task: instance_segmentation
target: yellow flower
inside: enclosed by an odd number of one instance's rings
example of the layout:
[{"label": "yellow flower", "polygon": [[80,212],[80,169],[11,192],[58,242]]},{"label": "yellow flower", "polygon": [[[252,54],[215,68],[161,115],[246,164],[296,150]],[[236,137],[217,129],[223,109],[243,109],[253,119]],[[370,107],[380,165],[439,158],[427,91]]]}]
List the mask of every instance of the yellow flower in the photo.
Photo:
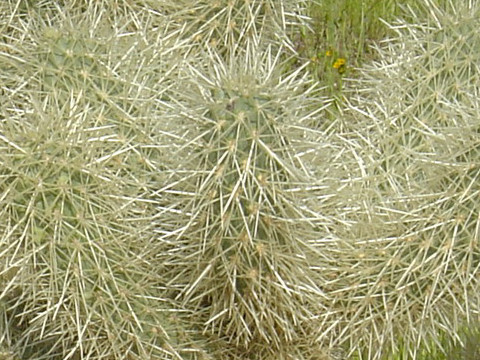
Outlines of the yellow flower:
[{"label": "yellow flower", "polygon": [[342,58],[337,58],[333,65],[333,66],[335,69],[339,69],[345,66],[346,62],[346,59]]},{"label": "yellow flower", "polygon": [[333,51],[331,50],[327,50],[325,53],[325,54],[327,57],[331,57],[333,55]]}]

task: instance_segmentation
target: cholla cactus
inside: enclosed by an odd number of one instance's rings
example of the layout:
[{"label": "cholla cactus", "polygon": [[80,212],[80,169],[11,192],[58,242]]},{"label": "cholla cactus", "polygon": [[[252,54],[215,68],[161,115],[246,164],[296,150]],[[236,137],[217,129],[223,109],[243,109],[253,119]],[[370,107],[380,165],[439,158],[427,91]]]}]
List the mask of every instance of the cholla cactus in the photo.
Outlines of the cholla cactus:
[{"label": "cholla cactus", "polygon": [[300,25],[307,26],[309,18],[306,16],[307,0],[206,0],[196,1],[194,7],[189,0],[180,0],[178,1],[161,1],[159,7],[161,12],[170,16],[177,22],[184,25],[189,29],[187,32],[191,38],[192,44],[199,45],[203,48],[210,47],[215,47],[218,53],[224,54],[239,53],[239,49],[257,45],[261,38],[266,39],[270,42],[286,45],[293,50],[294,46],[291,41],[292,31]]},{"label": "cholla cactus", "polygon": [[358,182],[367,182],[374,187],[358,195],[359,201],[350,215],[356,239],[342,243],[349,257],[342,256],[346,271],[339,273],[344,290],[339,290],[339,306],[345,306],[345,321],[340,338],[349,339],[351,349],[363,349],[362,358],[378,359],[386,353],[402,351],[402,358],[414,359],[419,357],[421,344],[433,344],[445,352],[437,335],[448,329],[448,336],[455,337],[464,321],[471,321],[478,316],[480,287],[479,277],[480,257],[479,239],[480,213],[478,198],[480,190],[480,144],[478,136],[480,112],[478,97],[480,80],[478,47],[480,42],[478,33],[480,10],[479,1],[458,1],[441,8],[432,1],[425,0],[424,5],[431,17],[423,20],[412,13],[412,23],[403,22],[391,27],[399,35],[378,48],[378,61],[362,69],[362,76],[357,87],[358,99],[344,114],[354,113],[356,122],[346,126],[356,137],[363,175]]},{"label": "cholla cactus", "polygon": [[[1,45],[0,61],[4,66],[0,112],[0,292],[2,326],[6,326],[12,348],[24,359],[156,359],[181,358],[182,344],[192,349],[183,327],[169,318],[178,312],[163,296],[160,279],[149,265],[154,256],[148,245],[152,242],[151,219],[153,213],[152,200],[148,198],[150,182],[160,179],[161,170],[155,161],[161,151],[151,138],[152,124],[160,112],[162,91],[159,86],[169,87],[164,75],[175,68],[176,61],[160,62],[164,54],[175,49],[174,40],[166,45],[158,37],[148,38],[142,30],[121,34],[119,28],[131,26],[131,18],[113,26],[102,17],[103,12],[80,14],[59,6],[55,9],[43,8],[32,18],[13,12],[8,22],[1,23],[8,31]],[[191,358],[201,350],[190,350]]]},{"label": "cholla cactus", "polygon": [[[116,136],[103,129],[93,129],[81,123],[81,109],[72,109],[66,114],[60,109],[38,109],[35,115],[22,114],[20,124],[13,120],[14,126],[2,126],[3,140],[7,143],[2,146],[2,173],[0,185],[2,192],[1,229],[2,273],[8,275],[2,295],[7,304],[9,321],[16,344],[23,358],[99,358],[106,356],[117,359],[133,356],[160,358],[172,351],[167,344],[175,339],[175,327],[169,328],[168,310],[171,306],[160,300],[160,295],[155,289],[158,281],[148,267],[149,252],[144,247],[150,240],[148,221],[133,220],[133,216],[148,216],[148,208],[143,210],[137,183],[118,176],[114,166],[109,168],[105,159],[115,152],[129,153]],[[77,118],[76,130],[68,121]],[[102,136],[108,136],[110,143],[102,140]]]},{"label": "cholla cactus", "polygon": [[[315,236],[314,226],[319,220],[319,216],[308,208],[308,187],[314,182],[305,157],[306,149],[317,150],[315,143],[308,143],[308,130],[301,125],[313,115],[310,99],[312,89],[300,71],[282,76],[277,54],[252,50],[249,54],[231,58],[227,63],[212,50],[186,68],[191,80],[181,83],[173,120],[179,126],[178,135],[184,143],[177,143],[178,152],[175,156],[182,159],[182,178],[170,189],[178,195],[188,195],[181,206],[185,221],[179,223],[177,231],[162,236],[168,246],[160,259],[171,265],[171,283],[179,287],[177,298],[196,314],[204,331],[226,340],[241,354],[250,358],[286,358],[285,348],[293,349],[292,344],[309,343],[312,320],[324,306],[327,297],[319,288],[310,266],[318,256],[308,242]],[[306,345],[304,352],[299,354],[300,359],[310,351]],[[200,69],[197,64],[210,64]]]}]

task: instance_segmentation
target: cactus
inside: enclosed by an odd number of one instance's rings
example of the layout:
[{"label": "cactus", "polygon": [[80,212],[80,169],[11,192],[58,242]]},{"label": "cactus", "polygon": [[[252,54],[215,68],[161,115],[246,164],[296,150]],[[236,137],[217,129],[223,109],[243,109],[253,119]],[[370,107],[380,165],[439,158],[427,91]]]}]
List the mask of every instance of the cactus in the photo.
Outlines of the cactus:
[{"label": "cactus", "polygon": [[295,46],[291,40],[294,29],[299,25],[308,26],[308,19],[306,15],[307,1],[301,0],[282,0],[278,1],[266,0],[254,0],[250,1],[236,0],[207,0],[197,1],[193,7],[188,0],[179,1],[165,1],[158,5],[160,12],[164,13],[178,23],[188,27],[187,33],[190,38],[191,43],[202,48],[215,47],[217,52],[228,57],[233,53],[238,53],[240,49],[252,46],[258,46],[259,39],[267,39],[270,43],[274,42],[288,46],[292,51]]},{"label": "cactus", "polygon": [[[309,239],[315,236],[314,227],[319,220],[318,215],[308,209],[308,188],[311,175],[303,151],[316,145],[306,143],[302,122],[312,116],[310,99],[313,89],[299,71],[282,77],[280,64],[270,59],[280,59],[269,52],[262,56],[256,48],[246,55],[233,56],[227,63],[213,49],[185,68],[191,79],[181,83],[177,106],[173,110],[179,134],[185,134],[174,157],[183,158],[181,177],[175,185],[177,194],[184,194],[185,200],[175,200],[180,210],[178,230],[163,236],[167,247],[160,256],[161,262],[170,264],[170,283],[179,287],[176,297],[195,313],[203,331],[225,340],[234,348],[233,353],[252,358],[284,358],[286,349],[297,343],[310,343],[308,331],[313,325],[313,319],[327,298],[316,284],[310,265],[317,260],[318,255],[309,244]],[[211,66],[198,67],[210,62]]]},{"label": "cactus", "polygon": [[[290,37],[296,25],[307,26],[303,0],[268,1],[202,0],[192,8],[189,1],[64,1],[60,2],[6,1],[0,3],[0,201],[0,356],[28,359],[204,359],[208,358],[309,359],[346,357],[376,359],[386,356],[420,359],[427,354],[460,356],[446,344],[461,339],[461,332],[476,322],[479,309],[479,178],[478,29],[479,1],[441,2],[423,1],[429,20],[412,13],[410,21],[391,28],[399,35],[378,49],[379,61],[360,69],[361,78],[353,88],[357,94],[334,122],[318,119],[318,87],[304,74],[305,67],[285,61],[285,54],[297,49]],[[476,354],[467,340],[463,349]]]},{"label": "cactus", "polygon": [[125,145],[116,134],[104,129],[93,129],[79,121],[70,126],[72,119],[81,119],[82,109],[71,109],[66,115],[63,109],[39,109],[33,115],[23,114],[20,122],[2,126],[3,140],[7,142],[2,148],[2,170],[0,188],[2,193],[1,230],[2,274],[6,274],[3,293],[8,309],[9,324],[19,332],[13,334],[23,358],[70,358],[77,356],[124,358],[128,353],[140,357],[161,358],[170,352],[168,342],[175,342],[175,325],[170,324],[167,313],[173,309],[172,305],[160,300],[158,281],[148,266],[149,253],[145,246],[150,240],[148,203],[141,200],[141,184],[125,176],[120,170],[122,165],[107,164],[114,153],[137,157],[136,153],[130,154],[133,144]]},{"label": "cactus", "polygon": [[[427,0],[423,4],[431,18],[423,19],[412,13],[411,23],[404,21],[390,27],[398,34],[378,49],[378,60],[360,69],[361,77],[352,86],[357,96],[344,111],[347,121],[342,122],[342,130],[348,132],[357,144],[357,156],[361,161],[363,174],[360,178],[356,203],[349,215],[354,232],[338,232],[339,246],[352,255],[340,256],[345,270],[339,274],[338,293],[345,297],[337,302],[340,309],[344,305],[344,322],[339,331],[351,353],[356,352],[359,358],[378,359],[387,354],[402,351],[402,358],[420,359],[422,344],[434,343],[440,352],[447,352],[437,337],[444,329],[448,329],[448,337],[456,338],[463,324],[478,315],[480,251],[478,242],[480,211],[478,203],[479,185],[479,116],[478,89],[479,79],[477,47],[480,4],[476,1],[462,1],[440,7]],[[367,181],[373,188],[360,186]]]},{"label": "cactus", "polygon": [[[7,329],[12,350],[23,359],[138,359],[195,358],[202,350],[193,350],[192,340],[180,322],[171,317],[180,311],[163,296],[160,277],[149,265],[154,256],[149,245],[152,241],[153,200],[149,197],[151,182],[161,181],[163,164],[157,164],[162,148],[150,138],[161,111],[162,86],[169,87],[165,74],[174,70],[177,61],[156,62],[177,45],[161,43],[158,37],[143,39],[142,29],[121,37],[106,19],[91,13],[79,14],[59,6],[53,9],[46,7],[38,10],[35,16],[25,21],[21,12],[13,13],[8,23],[1,23],[9,30],[1,45],[0,61],[8,71],[2,74],[2,101],[0,107],[0,296],[2,323]],[[124,27],[132,23],[125,18]],[[137,69],[138,63],[146,66]],[[188,347],[186,355],[181,352]]]}]

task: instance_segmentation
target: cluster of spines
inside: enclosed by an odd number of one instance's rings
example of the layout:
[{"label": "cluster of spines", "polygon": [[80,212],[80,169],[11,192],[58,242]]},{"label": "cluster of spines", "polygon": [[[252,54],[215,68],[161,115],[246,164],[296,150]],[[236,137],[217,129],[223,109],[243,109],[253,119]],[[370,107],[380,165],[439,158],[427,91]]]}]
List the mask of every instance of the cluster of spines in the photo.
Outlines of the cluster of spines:
[{"label": "cluster of spines", "polygon": [[[0,161],[1,219],[0,229],[2,325],[7,327],[12,350],[25,359],[180,358],[181,349],[190,347],[189,333],[172,316],[179,311],[164,296],[159,278],[150,266],[149,259],[154,257],[147,245],[152,243],[151,219],[154,214],[150,193],[151,180],[160,178],[158,159],[161,150],[152,139],[152,126],[161,110],[152,94],[161,95],[165,73],[174,69],[177,62],[155,65],[152,59],[161,60],[163,55],[176,47],[172,43],[164,45],[157,36],[146,40],[141,31],[128,32],[132,19],[127,17],[122,25],[113,26],[102,12],[82,14],[71,8],[32,6],[27,10],[36,15],[26,21],[22,8],[10,9],[10,18],[1,24],[7,29],[0,61],[8,66],[10,77],[3,85],[0,129],[2,157]],[[152,63],[145,69],[132,69],[132,63],[138,64],[138,60]],[[17,30],[23,26],[27,36],[17,40]],[[194,358],[201,350],[189,351]]]},{"label": "cluster of spines", "polygon": [[[420,344],[435,339],[438,329],[448,327],[458,331],[458,320],[478,311],[478,204],[478,124],[476,45],[477,2],[461,2],[464,10],[442,9],[425,0],[434,21],[425,25],[403,24],[389,48],[380,50],[382,62],[367,70],[359,104],[343,110],[341,126],[325,125],[326,132],[306,127],[316,120],[310,85],[301,74],[302,68],[287,74],[281,60],[291,47],[285,16],[304,21],[293,11],[305,5],[303,1],[204,1],[189,12],[167,2],[118,2],[77,2],[39,10],[28,4],[6,9],[14,15],[1,18],[4,34],[0,60],[13,76],[3,78],[1,131],[3,204],[1,281],[9,293],[0,295],[9,307],[1,323],[12,328],[25,357],[185,357],[206,356],[199,344],[213,356],[261,358],[315,357],[316,344],[341,345],[372,360],[405,346],[406,357],[420,357]],[[168,18],[173,29],[165,39],[180,38],[167,51],[158,46],[160,25]],[[175,328],[163,312],[191,314],[189,330]],[[48,25],[36,30],[28,11],[41,11]],[[270,51],[267,42],[279,28],[280,35]],[[191,333],[197,341],[205,332],[209,341],[192,343]],[[185,73],[173,71],[184,64]],[[62,287],[72,291],[70,299]]]},{"label": "cluster of spines", "polygon": [[[478,42],[478,3],[464,2],[442,8],[429,1],[425,1],[431,16],[428,21],[413,15],[412,23],[404,22],[391,27],[399,35],[379,48],[379,60],[364,68],[357,87],[359,96],[345,112],[356,115],[348,119],[361,123],[363,137],[355,137],[364,169],[361,181],[368,180],[377,190],[358,195],[365,197],[350,217],[364,222],[363,238],[352,242],[351,247],[359,254],[352,264],[352,272],[363,274],[357,278],[349,271],[343,274],[344,279],[352,278],[345,316],[351,319],[344,325],[352,337],[351,346],[365,349],[363,356],[369,359],[379,359],[389,353],[403,353],[406,358],[420,358],[422,344],[427,344],[446,328],[451,330],[449,336],[455,337],[460,330],[460,319],[474,319],[478,313],[478,271],[480,264],[478,241],[479,207],[475,200],[479,192],[479,142],[470,135],[478,129],[478,102],[472,94],[478,93],[478,56],[471,45]],[[440,353],[447,351],[445,343],[437,342]],[[352,134],[357,132],[353,125],[347,125]],[[372,228],[377,223],[386,226]]]},{"label": "cluster of spines", "polygon": [[258,46],[259,41],[266,40],[271,44],[280,44],[294,51],[294,46],[291,41],[293,32],[298,32],[299,26],[308,26],[308,18],[305,14],[307,2],[303,0],[283,0],[278,2],[270,0],[253,0],[249,1],[237,0],[203,0],[196,3],[195,7],[191,7],[188,1],[181,0],[176,2],[166,1],[159,7],[177,23],[182,24],[188,28],[186,32],[194,46],[204,50],[208,48],[215,48],[218,53],[224,56],[241,53],[248,48]]},{"label": "cluster of spines", "polygon": [[307,84],[291,80],[291,84],[286,84],[277,76],[275,67],[282,64],[262,62],[255,51],[224,62],[220,56],[205,55],[218,60],[211,66],[221,70],[216,73],[199,73],[198,69],[187,67],[190,79],[177,96],[179,100],[174,112],[179,115],[176,121],[186,125],[180,130],[187,133],[191,139],[182,140],[190,147],[182,174],[191,173],[178,183],[179,189],[191,189],[181,206],[188,216],[181,232],[172,234],[169,243],[179,244],[172,250],[166,250],[160,256],[163,262],[171,262],[172,281],[179,285],[181,280],[184,284],[176,297],[197,314],[205,332],[225,339],[242,353],[278,356],[284,348],[298,341],[307,339],[306,329],[310,327],[316,309],[322,308],[322,292],[317,286],[309,266],[315,257],[315,252],[305,239],[313,236],[313,222],[302,207],[301,197],[306,195],[296,190],[307,187],[308,176],[294,145],[302,118],[309,118],[308,100],[302,100],[307,93],[297,93]]}]

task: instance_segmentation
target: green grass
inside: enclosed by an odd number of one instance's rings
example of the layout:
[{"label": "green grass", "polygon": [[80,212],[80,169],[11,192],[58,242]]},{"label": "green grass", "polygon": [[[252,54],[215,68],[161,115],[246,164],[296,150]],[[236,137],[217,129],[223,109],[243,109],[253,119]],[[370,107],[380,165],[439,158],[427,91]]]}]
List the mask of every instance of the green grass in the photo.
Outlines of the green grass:
[{"label": "green grass", "polygon": [[[417,0],[386,0],[382,1],[374,0],[312,0],[309,9],[309,14],[313,22],[312,26],[313,32],[304,34],[305,54],[310,57],[318,54],[322,55],[328,50],[332,50],[342,57],[346,58],[352,66],[359,65],[364,61],[372,58],[374,54],[370,46],[389,37],[392,33],[385,24],[394,21],[397,17],[404,16],[408,13],[408,8],[412,9],[417,13],[425,13],[425,9],[420,6],[421,2]],[[443,7],[449,0],[438,0],[434,2]]]},{"label": "green grass", "polygon": [[[416,354],[418,360],[478,360],[480,357],[480,327],[478,322],[469,326],[465,326],[459,331],[456,339],[452,340],[451,336],[446,332],[439,334],[437,339],[433,340],[429,343],[423,344],[418,350]],[[385,360],[406,360],[411,359],[412,355],[408,350],[408,348],[402,348],[397,352],[387,356]],[[447,350],[445,351],[440,351],[441,347]]]},{"label": "green grass", "polygon": [[[341,55],[349,59],[350,64],[357,64],[372,55],[368,46],[374,42],[384,39],[388,34],[388,30],[380,19],[389,21],[400,14],[401,10],[399,1],[391,0],[380,1],[370,0],[326,0],[324,1],[312,1],[310,9],[310,15],[313,19],[314,41],[315,50],[320,51],[325,51],[329,49],[334,49]],[[415,3],[415,1],[402,1],[401,4]]]},{"label": "green grass", "polygon": [[[326,86],[327,94],[341,100],[342,90],[342,78],[350,76],[355,77],[355,68],[365,62],[374,59],[375,53],[373,46],[377,43],[383,41],[394,34],[385,23],[392,23],[396,18],[408,16],[410,9],[417,13],[425,15],[425,9],[418,0],[324,0],[312,0],[309,5],[308,12],[312,22],[311,29],[303,28],[296,36],[296,48],[301,62],[310,61],[309,69],[322,86]],[[449,0],[437,0],[434,2],[443,7]],[[344,59],[346,63],[339,67],[335,66],[339,59]]]}]

